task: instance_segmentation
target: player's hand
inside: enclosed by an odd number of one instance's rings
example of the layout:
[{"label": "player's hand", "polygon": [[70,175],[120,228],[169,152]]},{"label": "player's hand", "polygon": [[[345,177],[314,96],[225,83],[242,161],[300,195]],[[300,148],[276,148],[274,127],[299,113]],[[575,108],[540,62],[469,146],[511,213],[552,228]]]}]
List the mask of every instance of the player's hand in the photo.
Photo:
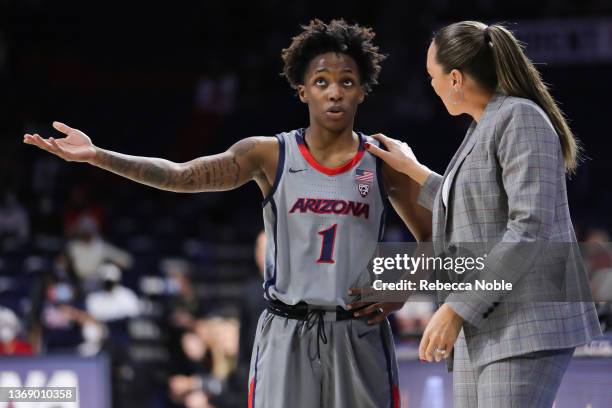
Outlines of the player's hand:
[{"label": "player's hand", "polygon": [[419,348],[419,356],[422,361],[437,362],[449,356],[453,348],[462,327],[463,319],[451,308],[444,303],[433,315],[425,329]]},{"label": "player's hand", "polygon": [[53,127],[67,136],[60,139],[56,139],[52,137],[45,139],[36,134],[25,134],[23,142],[27,144],[31,144],[58,156],[67,161],[86,162],[90,161],[96,156],[96,150],[90,138],[84,133],[76,129],[70,127],[60,122],[53,122]]},{"label": "player's hand", "polygon": [[[377,302],[357,301],[347,305],[347,310],[356,310],[353,315],[356,317],[367,317],[368,319],[367,323],[370,325],[374,325],[379,323],[388,317],[392,313],[402,308],[405,302]],[[350,296],[358,296],[362,294],[364,290],[361,288],[352,288],[348,291]]]},{"label": "player's hand", "polygon": [[365,144],[366,149],[371,153],[381,159],[396,171],[409,175],[411,169],[420,165],[414,153],[408,144],[395,139],[390,138],[380,133],[378,134],[374,134],[372,137],[380,142],[385,148],[385,150],[375,145],[368,143]]}]

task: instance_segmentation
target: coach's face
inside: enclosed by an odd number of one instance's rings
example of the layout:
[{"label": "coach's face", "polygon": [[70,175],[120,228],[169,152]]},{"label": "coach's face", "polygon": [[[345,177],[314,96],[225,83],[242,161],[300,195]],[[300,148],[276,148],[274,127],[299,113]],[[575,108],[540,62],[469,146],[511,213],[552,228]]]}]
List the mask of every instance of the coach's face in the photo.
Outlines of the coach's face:
[{"label": "coach's face", "polygon": [[430,78],[432,88],[442,101],[450,114],[455,116],[464,113],[463,109],[463,75],[456,69],[451,70],[451,72],[446,73],[442,65],[438,62],[436,57],[437,53],[437,45],[432,41],[427,52],[427,56],[426,69]]},{"label": "coach's face", "polygon": [[310,61],[305,73],[304,84],[298,86],[298,93],[301,101],[308,104],[311,122],[314,121],[324,128],[334,131],[340,131],[348,127],[352,127],[358,106],[364,99],[365,93],[361,85],[358,67],[352,57],[341,53],[329,52],[317,56]]}]

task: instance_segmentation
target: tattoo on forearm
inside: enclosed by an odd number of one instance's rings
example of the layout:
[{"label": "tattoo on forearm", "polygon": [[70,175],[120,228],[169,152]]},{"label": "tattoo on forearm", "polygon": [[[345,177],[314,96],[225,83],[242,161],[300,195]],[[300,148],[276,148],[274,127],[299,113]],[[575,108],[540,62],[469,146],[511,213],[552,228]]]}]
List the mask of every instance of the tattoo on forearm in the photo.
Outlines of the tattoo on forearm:
[{"label": "tattoo on forearm", "polygon": [[246,181],[245,177],[252,175],[241,174],[243,170],[239,163],[239,159],[254,148],[258,142],[254,140],[246,139],[232,146],[227,152],[213,156],[199,158],[183,164],[174,163],[163,159],[131,156],[99,149],[95,165],[135,181],[154,187],[166,190],[186,192],[224,190],[233,188]]},{"label": "tattoo on forearm", "polygon": [[170,187],[170,182],[172,178],[172,174],[176,172],[176,164],[170,162],[162,159],[151,158],[130,156],[103,150],[98,150],[96,165],[100,167],[135,181],[155,187],[164,189]]}]

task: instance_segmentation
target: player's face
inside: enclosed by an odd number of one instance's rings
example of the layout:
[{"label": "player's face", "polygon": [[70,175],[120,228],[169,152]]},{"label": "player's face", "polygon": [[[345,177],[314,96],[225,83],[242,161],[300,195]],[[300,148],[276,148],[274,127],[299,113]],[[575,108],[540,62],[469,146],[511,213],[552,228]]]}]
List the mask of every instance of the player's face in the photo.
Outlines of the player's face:
[{"label": "player's face", "polygon": [[298,87],[298,92],[301,100],[309,105],[310,119],[315,121],[324,128],[335,131],[339,131],[352,126],[358,105],[363,102],[365,94],[360,82],[358,67],[353,58],[345,54],[330,52],[314,57],[306,69],[304,84]]},{"label": "player's face", "polygon": [[431,81],[431,85],[435,92],[440,98],[451,115],[458,115],[464,112],[460,108],[460,106],[455,102],[459,99],[456,98],[457,93],[453,87],[454,81],[453,75],[455,70],[445,74],[443,67],[438,63],[436,58],[437,48],[434,42],[432,40],[427,53],[427,63],[426,68]]}]

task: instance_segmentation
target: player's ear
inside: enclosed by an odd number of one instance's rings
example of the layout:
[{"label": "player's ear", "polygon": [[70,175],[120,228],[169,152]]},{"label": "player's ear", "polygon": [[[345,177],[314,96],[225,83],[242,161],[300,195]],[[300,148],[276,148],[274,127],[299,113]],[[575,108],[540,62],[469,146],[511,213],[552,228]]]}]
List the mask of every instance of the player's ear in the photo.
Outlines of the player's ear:
[{"label": "player's ear", "polygon": [[300,99],[303,103],[308,103],[308,100],[306,94],[306,87],[303,85],[298,85],[297,89],[298,95]]},{"label": "player's ear", "polygon": [[360,89],[360,93],[358,97],[358,103],[360,104],[364,101],[365,97],[365,91],[362,85],[358,88]]}]

